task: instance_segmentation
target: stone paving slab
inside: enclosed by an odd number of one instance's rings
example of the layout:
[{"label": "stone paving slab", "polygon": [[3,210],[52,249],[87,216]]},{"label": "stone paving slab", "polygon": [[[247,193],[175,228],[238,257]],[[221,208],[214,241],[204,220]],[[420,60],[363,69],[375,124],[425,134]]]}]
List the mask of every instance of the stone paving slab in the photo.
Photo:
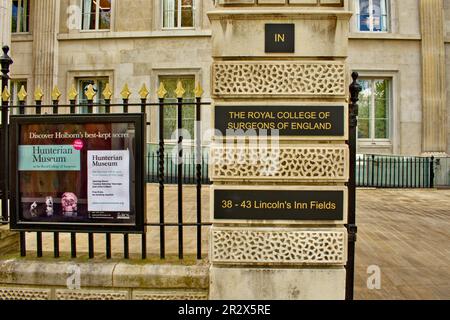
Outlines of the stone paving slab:
[{"label": "stone paving slab", "polygon": [[[359,229],[356,258],[356,281],[355,299],[450,299],[450,190],[388,190],[362,189],[357,191],[357,221]],[[166,186],[166,222],[177,223],[177,187]],[[196,222],[196,214],[195,187],[185,186],[184,192],[185,222]],[[158,189],[156,185],[148,185],[148,208],[147,221],[159,222]],[[147,238],[148,255],[154,259],[159,255],[159,227],[149,227]],[[178,227],[171,227],[166,229],[166,251],[168,255],[176,256],[178,252]],[[367,268],[374,265],[381,269],[381,290],[367,290]],[[184,231],[185,237],[184,241],[185,253],[191,256],[196,253],[196,227],[186,227]],[[202,191],[202,219],[206,222],[210,221],[209,214],[209,187],[204,187]],[[132,258],[139,259],[141,243],[139,236],[130,235],[130,250]],[[119,235],[113,235],[112,247],[114,258],[120,258],[123,251],[123,238]],[[95,235],[96,258],[104,258],[105,246],[105,235]],[[53,245],[51,234],[44,234],[44,256],[51,257]],[[77,249],[80,254],[87,253],[87,235],[77,235]],[[208,226],[202,229],[202,248],[205,258],[208,251]],[[61,251],[69,252],[70,248],[69,234],[61,234]],[[28,234],[27,239],[28,249],[35,250],[35,234]]]},{"label": "stone paving slab", "polygon": [[[450,299],[450,190],[358,190],[357,195],[358,203],[357,210],[359,231],[356,254],[356,284],[355,295],[356,299]],[[367,268],[372,265],[379,266],[381,273],[381,290],[368,290],[367,285]]]}]

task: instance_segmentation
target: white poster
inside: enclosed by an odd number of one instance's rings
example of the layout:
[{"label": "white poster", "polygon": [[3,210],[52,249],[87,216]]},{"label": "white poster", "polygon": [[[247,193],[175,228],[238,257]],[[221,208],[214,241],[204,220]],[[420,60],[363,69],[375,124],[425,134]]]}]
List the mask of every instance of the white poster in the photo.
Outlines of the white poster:
[{"label": "white poster", "polygon": [[130,175],[129,168],[130,164],[129,159],[129,150],[114,150],[110,151],[88,151],[88,212],[130,212],[130,189],[129,185]]}]

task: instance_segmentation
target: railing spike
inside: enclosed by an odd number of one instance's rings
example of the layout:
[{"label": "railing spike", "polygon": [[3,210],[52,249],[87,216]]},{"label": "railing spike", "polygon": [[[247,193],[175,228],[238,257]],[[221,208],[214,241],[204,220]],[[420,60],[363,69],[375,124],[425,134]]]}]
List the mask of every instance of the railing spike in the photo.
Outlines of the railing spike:
[{"label": "railing spike", "polygon": [[57,86],[55,85],[52,91],[51,97],[52,95],[52,101],[59,101],[60,97],[61,97],[61,93]]},{"label": "railing spike", "polygon": [[112,95],[113,93],[109,83],[107,83],[103,92],[102,93],[103,96],[105,100],[111,100]]},{"label": "railing spike", "polygon": [[2,101],[4,102],[8,102],[11,96],[9,91],[7,87],[8,86],[5,86],[1,96],[2,96]]},{"label": "railing spike", "polygon": [[149,94],[149,92],[145,84],[146,83],[144,83],[141,88],[139,92],[139,94],[142,100],[148,99],[147,98]]},{"label": "railing spike", "polygon": [[181,81],[178,81],[176,90],[175,91],[176,97],[179,98],[183,98],[184,95],[186,91],[185,90],[183,87],[183,85]]},{"label": "railing spike", "polygon": [[194,91],[195,97],[197,98],[201,98],[204,92],[201,86],[200,82],[198,82],[196,87]]},{"label": "railing spike", "polygon": [[17,95],[18,99],[22,102],[26,100],[27,96],[27,93],[25,87],[22,85],[20,90]]},{"label": "railing spike", "polygon": [[164,99],[168,92],[167,91],[165,88],[164,84],[165,83],[161,82],[159,88],[157,92],[158,96],[160,99]]},{"label": "railing spike", "polygon": [[37,86],[36,91],[35,89],[34,95],[35,101],[42,101],[44,94],[40,86]]},{"label": "railing spike", "polygon": [[72,101],[76,100],[77,96],[78,96],[78,92],[74,84],[73,84],[70,89],[68,95],[69,100]]},{"label": "railing spike", "polygon": [[131,91],[130,91],[127,83],[126,83],[123,88],[120,94],[121,94],[123,100],[128,100],[131,94]]},{"label": "railing spike", "polygon": [[92,101],[96,95],[97,94],[92,84],[89,84],[87,90],[86,88],[85,94],[88,100]]}]

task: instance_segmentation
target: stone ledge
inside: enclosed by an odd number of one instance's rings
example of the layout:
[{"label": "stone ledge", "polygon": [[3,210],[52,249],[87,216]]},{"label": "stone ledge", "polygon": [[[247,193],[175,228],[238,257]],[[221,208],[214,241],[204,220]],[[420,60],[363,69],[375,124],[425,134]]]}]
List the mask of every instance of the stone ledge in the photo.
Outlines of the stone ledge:
[{"label": "stone ledge", "polygon": [[349,20],[352,16],[354,12],[343,10],[326,8],[322,9],[314,8],[304,8],[300,9],[294,8],[285,8],[269,9],[266,7],[256,8],[258,7],[246,8],[248,9],[236,8],[231,8],[211,11],[207,13],[210,20],[230,19],[231,20],[262,20],[270,18],[287,18],[291,19],[300,18],[316,18],[327,19],[332,18]]},{"label": "stone ledge", "polygon": [[82,289],[94,287],[109,288],[135,288],[150,289],[154,288],[177,289],[208,289],[209,276],[208,271],[209,266],[202,264],[189,266],[175,265],[148,265],[118,262],[76,261],[44,261],[14,258],[16,259],[0,260],[0,285],[51,286],[66,287],[68,277],[74,272],[69,269],[76,265],[80,267]]},{"label": "stone ledge", "polygon": [[209,274],[208,270],[209,266],[207,265],[184,266],[170,265],[132,265],[124,263],[118,263],[114,271],[113,278],[113,283],[115,287],[129,287],[150,288],[183,289],[187,288],[194,289],[204,289],[208,288]]}]

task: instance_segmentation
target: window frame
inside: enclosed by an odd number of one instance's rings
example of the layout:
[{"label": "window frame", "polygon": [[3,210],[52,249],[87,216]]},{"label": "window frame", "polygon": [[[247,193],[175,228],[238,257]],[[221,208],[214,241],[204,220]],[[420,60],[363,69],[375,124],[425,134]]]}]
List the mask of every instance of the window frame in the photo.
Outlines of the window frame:
[{"label": "window frame", "polygon": [[182,27],[182,0],[176,0],[174,1],[178,1],[178,9],[177,7],[178,14],[177,18],[178,24],[176,27],[164,27],[165,23],[164,16],[164,0],[160,0],[161,12],[160,16],[161,18],[161,22],[162,30],[193,30],[196,28],[196,0],[192,0],[192,17],[193,25],[190,27]]},{"label": "window frame", "polygon": [[12,25],[13,16],[12,14],[12,0],[7,0],[11,2],[11,34],[29,34],[31,31],[31,0],[17,0],[19,5],[18,4],[18,8],[22,8],[23,11],[23,2],[26,1],[28,2],[28,16],[27,27],[27,31],[16,31],[20,29],[22,17],[19,13],[18,11],[17,16],[17,20],[16,29],[17,30],[13,30]]},{"label": "window frame", "polygon": [[81,16],[79,22],[79,28],[80,32],[111,32],[113,29],[114,14],[115,10],[114,11],[115,5],[115,0],[111,0],[111,4],[110,23],[109,28],[105,29],[99,29],[100,21],[100,6],[97,5],[96,11],[95,22],[95,28],[93,29],[83,29],[84,9],[84,0],[80,0],[80,9],[81,7],[80,14]]},{"label": "window frame", "polygon": [[[358,79],[360,81],[370,81],[372,93],[370,101],[369,110],[369,138],[359,138],[359,130],[357,130],[357,139],[361,144],[384,145],[392,145],[393,141],[394,129],[394,108],[393,89],[394,87],[393,82],[393,78],[386,76],[372,77],[374,76],[363,76]],[[376,138],[375,99],[375,94],[373,94],[376,81],[381,81],[388,81],[388,91],[387,98],[388,122],[389,126],[388,133],[388,138]]]},{"label": "window frame", "polygon": [[[198,78],[196,74],[159,74],[157,78],[158,88],[162,80],[164,83],[164,78],[170,78],[177,79],[181,80],[191,78],[193,79],[194,83],[193,82],[194,87],[197,82],[197,78]],[[193,99],[192,105],[194,109],[194,115],[193,120],[194,124],[193,131],[193,136],[189,139],[183,139],[183,145],[191,146],[195,141],[196,127],[198,124],[196,123],[195,112],[196,105],[195,98],[191,98]],[[169,145],[179,143],[177,138],[174,139],[170,138],[164,138],[165,143]],[[173,99],[173,106],[177,109],[177,103],[176,98],[165,98],[165,102],[170,103],[172,99]],[[178,124],[178,112],[176,112],[175,120],[176,120],[175,130],[177,130]],[[183,98],[184,102],[187,98]],[[183,104],[184,107],[187,104]],[[164,125],[166,128],[165,122]],[[158,114],[159,116],[159,109]],[[165,121],[165,119],[162,120]],[[185,129],[187,128],[182,128]]]},{"label": "window frame", "polygon": [[[360,18],[361,14],[360,9],[360,0],[355,0],[355,21],[356,27],[355,25],[356,31],[359,33],[374,34],[386,34],[391,33],[392,27],[391,14],[392,10],[391,9],[391,0],[380,0],[386,2],[386,30],[376,31],[373,30],[373,22],[371,22],[370,30],[366,31],[367,30],[361,30],[360,25]],[[373,16],[373,0],[366,0],[369,1],[369,18]],[[373,21],[372,19],[369,20]]]}]

